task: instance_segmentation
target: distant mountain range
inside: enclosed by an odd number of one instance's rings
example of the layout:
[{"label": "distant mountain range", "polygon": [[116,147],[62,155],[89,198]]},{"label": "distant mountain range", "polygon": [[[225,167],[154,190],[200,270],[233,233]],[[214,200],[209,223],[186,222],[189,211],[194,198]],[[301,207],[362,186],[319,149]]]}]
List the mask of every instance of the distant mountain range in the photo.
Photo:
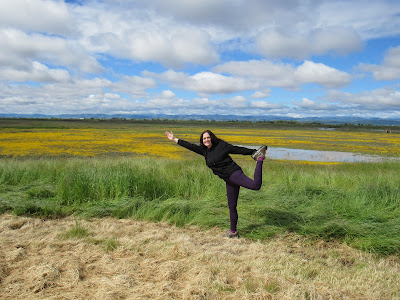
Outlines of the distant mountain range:
[{"label": "distant mountain range", "polygon": [[155,114],[114,114],[110,115],[106,114],[66,114],[56,115],[34,114],[0,114],[0,118],[27,118],[48,119],[52,118],[67,119],[129,119],[160,119],[191,120],[240,121],[248,121],[252,122],[265,121],[295,121],[305,123],[337,124],[354,124],[388,126],[400,126],[400,119],[395,119],[372,118],[350,117],[352,116],[340,117],[336,116],[330,117],[311,117],[297,118],[282,116],[270,115],[248,116],[226,115],[177,115]]}]

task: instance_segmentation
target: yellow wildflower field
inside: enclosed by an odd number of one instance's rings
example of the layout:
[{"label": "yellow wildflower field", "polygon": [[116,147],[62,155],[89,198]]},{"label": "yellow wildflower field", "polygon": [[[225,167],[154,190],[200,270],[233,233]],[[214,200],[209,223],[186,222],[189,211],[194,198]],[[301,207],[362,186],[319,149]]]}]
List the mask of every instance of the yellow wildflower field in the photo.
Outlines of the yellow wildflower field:
[{"label": "yellow wildflower field", "polygon": [[14,130],[4,130],[0,131],[0,156],[23,157],[39,157],[43,156],[50,157],[60,156],[69,157],[96,157],[116,155],[123,155],[132,156],[149,154],[155,156],[159,156],[175,158],[180,157],[179,148],[172,146],[165,142],[161,133],[143,133],[132,130],[99,129],[92,128],[88,129],[50,129]]},{"label": "yellow wildflower field", "polygon": [[243,130],[234,131],[230,129],[228,130],[218,130],[217,135],[234,144],[251,145],[261,145],[266,144],[272,147],[279,147],[297,149],[353,152],[387,156],[400,156],[400,134],[388,134],[380,132],[359,132],[337,131],[329,131],[304,129],[288,130],[267,129]]},{"label": "yellow wildflower field", "polygon": [[[153,156],[178,159],[187,156],[187,150],[179,147],[165,137],[164,130],[172,130],[175,136],[195,143],[199,143],[199,136],[203,129],[198,126],[179,126],[167,128],[162,128],[157,124],[153,126],[127,126],[120,128],[75,128],[34,128],[30,129],[8,128],[0,128],[0,156],[7,157],[96,157],[122,155],[127,156]],[[210,128],[218,137],[233,144],[255,146],[266,144],[271,147],[279,147],[301,149],[341,151],[372,154],[388,156],[400,156],[400,134],[388,134],[381,132],[326,131],[314,129],[274,129],[261,127],[255,128],[242,128],[226,127]]]}]

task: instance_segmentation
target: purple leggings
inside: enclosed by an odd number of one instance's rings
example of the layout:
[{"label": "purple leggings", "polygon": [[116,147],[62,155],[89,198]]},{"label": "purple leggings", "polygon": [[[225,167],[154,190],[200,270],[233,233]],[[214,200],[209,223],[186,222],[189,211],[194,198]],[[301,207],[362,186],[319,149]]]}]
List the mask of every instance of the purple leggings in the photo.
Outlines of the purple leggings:
[{"label": "purple leggings", "polygon": [[242,170],[235,171],[228,179],[225,179],[226,185],[228,204],[229,209],[230,213],[230,228],[232,231],[236,231],[237,221],[238,223],[237,203],[239,195],[239,191],[241,186],[248,189],[255,190],[260,190],[262,183],[262,170],[263,160],[257,161],[256,166],[254,173],[254,180],[251,179],[244,174]]}]

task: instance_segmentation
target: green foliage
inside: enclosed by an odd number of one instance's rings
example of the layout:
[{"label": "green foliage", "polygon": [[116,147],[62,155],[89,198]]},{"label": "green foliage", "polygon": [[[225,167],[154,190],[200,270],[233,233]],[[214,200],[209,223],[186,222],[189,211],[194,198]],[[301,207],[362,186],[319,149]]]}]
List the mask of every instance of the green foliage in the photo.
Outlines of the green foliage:
[{"label": "green foliage", "polygon": [[88,237],[90,234],[88,230],[80,223],[76,221],[75,224],[76,225],[63,235],[65,238],[80,239]]},{"label": "green foliage", "polygon": [[[183,161],[162,159],[99,158],[95,159],[27,159],[23,160],[7,159],[0,160],[0,213],[12,212],[18,215],[29,215],[52,218],[74,214],[86,217],[99,217],[134,218],[155,221],[165,221],[181,226],[192,224],[208,227],[214,226],[229,227],[229,215],[226,202],[225,183],[212,174],[201,159]],[[262,239],[286,232],[294,232],[317,238],[338,239],[362,250],[384,254],[400,254],[400,175],[400,162],[340,164],[336,165],[308,164],[267,160],[264,164],[263,186],[260,191],[241,190],[238,207],[239,217],[239,228],[242,236],[255,239]],[[250,177],[254,171],[254,161],[243,159],[239,163]],[[109,248],[105,243],[105,248],[114,249],[111,241]]]},{"label": "green foliage", "polygon": [[115,250],[121,245],[119,241],[113,238],[112,239],[108,239],[104,242],[105,246],[105,249],[110,252]]}]

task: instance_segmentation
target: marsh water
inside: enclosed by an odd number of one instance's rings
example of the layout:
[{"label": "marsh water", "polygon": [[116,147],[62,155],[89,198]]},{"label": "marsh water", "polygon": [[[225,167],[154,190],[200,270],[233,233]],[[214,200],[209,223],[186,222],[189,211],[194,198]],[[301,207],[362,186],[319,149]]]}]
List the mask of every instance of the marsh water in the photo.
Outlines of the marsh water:
[{"label": "marsh water", "polygon": [[[312,161],[319,162],[378,162],[387,160],[392,159],[400,159],[395,157],[380,157],[382,156],[364,154],[348,152],[330,151],[309,150],[299,149],[295,149],[272,147],[268,147],[267,158],[273,159],[288,160]],[[245,146],[247,147],[255,149],[259,147],[253,147]]]}]

